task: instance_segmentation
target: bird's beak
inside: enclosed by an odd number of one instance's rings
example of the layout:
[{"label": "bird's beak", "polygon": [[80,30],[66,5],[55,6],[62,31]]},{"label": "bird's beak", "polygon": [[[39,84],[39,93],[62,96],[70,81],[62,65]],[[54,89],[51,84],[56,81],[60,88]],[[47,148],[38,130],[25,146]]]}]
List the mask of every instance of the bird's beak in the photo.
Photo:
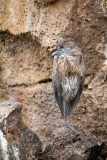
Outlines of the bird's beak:
[{"label": "bird's beak", "polygon": [[56,51],[52,53],[52,56],[55,56],[59,53]]},{"label": "bird's beak", "polygon": [[53,52],[52,56],[60,55],[66,53],[70,51],[72,49],[69,47],[67,48],[63,48],[58,50],[54,52]]}]

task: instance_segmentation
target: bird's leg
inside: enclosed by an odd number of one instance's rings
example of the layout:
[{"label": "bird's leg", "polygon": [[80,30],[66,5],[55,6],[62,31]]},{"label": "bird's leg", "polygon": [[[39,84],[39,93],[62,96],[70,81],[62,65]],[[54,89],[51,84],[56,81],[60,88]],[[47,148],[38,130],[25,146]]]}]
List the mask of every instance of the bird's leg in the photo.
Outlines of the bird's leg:
[{"label": "bird's leg", "polygon": [[74,136],[78,136],[79,134],[74,128],[71,124],[71,126],[67,126],[66,124],[66,120],[64,116],[65,124],[63,131],[59,134],[58,138],[59,136],[59,138],[62,137],[67,131],[71,131]]},{"label": "bird's leg", "polygon": [[64,116],[65,127],[64,125],[65,129],[67,126],[66,120],[66,116]]},{"label": "bird's leg", "polygon": [[73,124],[69,126],[69,129],[73,131],[71,132],[73,132],[75,136],[79,136],[77,135],[81,134],[77,132],[74,126],[76,125]]},{"label": "bird's leg", "polygon": [[66,109],[64,104],[64,120],[65,124],[64,128],[68,127],[67,126],[66,119],[67,119],[66,114]]},{"label": "bird's leg", "polygon": [[64,114],[64,120],[65,124],[64,125],[64,129],[60,134],[58,137],[62,137],[65,132],[66,132],[67,126],[66,119],[67,121],[66,112],[66,108],[65,104],[63,104]]}]

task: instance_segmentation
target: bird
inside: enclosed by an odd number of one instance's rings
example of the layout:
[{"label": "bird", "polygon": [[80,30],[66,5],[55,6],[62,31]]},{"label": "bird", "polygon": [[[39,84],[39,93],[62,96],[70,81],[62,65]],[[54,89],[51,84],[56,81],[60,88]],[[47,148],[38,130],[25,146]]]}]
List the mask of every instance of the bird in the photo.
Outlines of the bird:
[{"label": "bird", "polygon": [[63,42],[59,45],[59,49],[53,52],[52,55],[54,58],[53,64],[52,79],[53,88],[56,101],[63,116],[64,117],[65,127],[67,127],[67,123],[66,122],[69,117],[70,117],[80,98],[82,91],[84,87],[85,73],[85,69],[84,62],[81,50],[75,43],[70,41],[71,42]]}]

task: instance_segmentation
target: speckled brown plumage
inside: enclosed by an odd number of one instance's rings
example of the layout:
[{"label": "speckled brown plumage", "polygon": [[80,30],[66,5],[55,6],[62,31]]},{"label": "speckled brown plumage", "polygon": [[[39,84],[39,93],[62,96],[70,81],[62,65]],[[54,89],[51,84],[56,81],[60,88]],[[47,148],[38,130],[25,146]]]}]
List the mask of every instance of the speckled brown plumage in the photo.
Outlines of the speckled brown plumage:
[{"label": "speckled brown plumage", "polygon": [[84,84],[84,63],[81,50],[73,43],[71,42],[64,42],[66,43],[62,43],[59,47],[60,49],[56,51],[51,55],[54,56],[53,71],[52,78],[54,91],[56,100],[60,109],[62,114],[65,118],[70,116],[72,113],[81,95]]}]

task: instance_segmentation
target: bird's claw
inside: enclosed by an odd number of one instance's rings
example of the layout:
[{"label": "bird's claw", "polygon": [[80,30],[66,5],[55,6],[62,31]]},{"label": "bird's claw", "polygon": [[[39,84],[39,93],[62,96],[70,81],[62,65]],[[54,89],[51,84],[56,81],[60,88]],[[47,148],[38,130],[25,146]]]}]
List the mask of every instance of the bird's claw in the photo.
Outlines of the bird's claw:
[{"label": "bird's claw", "polygon": [[73,124],[74,125],[66,126],[65,125],[65,129],[70,129],[75,136],[79,136],[81,134],[77,132],[75,128],[76,126],[77,128],[77,126]]}]

